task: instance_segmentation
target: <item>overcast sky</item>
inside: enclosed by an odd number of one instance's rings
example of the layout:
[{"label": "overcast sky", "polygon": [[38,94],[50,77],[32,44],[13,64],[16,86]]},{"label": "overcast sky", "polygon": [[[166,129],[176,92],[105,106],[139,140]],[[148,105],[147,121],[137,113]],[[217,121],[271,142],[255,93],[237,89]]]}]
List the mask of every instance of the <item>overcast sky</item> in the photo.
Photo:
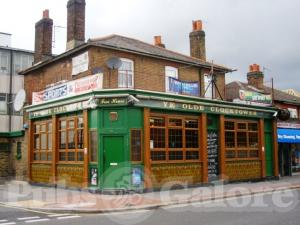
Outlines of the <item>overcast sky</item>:
[{"label": "overcast sky", "polygon": [[[174,50],[189,55],[189,40],[188,35],[192,28],[192,20],[201,19],[206,33],[206,41],[207,59],[239,71],[227,75],[227,82],[234,80],[246,81],[246,74],[250,64],[256,63],[265,68],[265,81],[267,85],[273,76],[275,87],[280,89],[293,88],[300,92],[300,0],[294,0],[169,0],[86,0],[86,39],[104,36],[114,33],[136,38],[151,43],[154,35],[162,35],[163,41],[168,49]],[[0,19],[0,32],[12,33],[12,47],[33,50],[34,42],[34,25],[42,16],[43,9],[50,9],[50,17],[54,20],[55,30],[55,40],[53,52],[57,54],[65,51],[66,29],[61,27],[66,27],[66,8],[67,0],[2,0]]]}]

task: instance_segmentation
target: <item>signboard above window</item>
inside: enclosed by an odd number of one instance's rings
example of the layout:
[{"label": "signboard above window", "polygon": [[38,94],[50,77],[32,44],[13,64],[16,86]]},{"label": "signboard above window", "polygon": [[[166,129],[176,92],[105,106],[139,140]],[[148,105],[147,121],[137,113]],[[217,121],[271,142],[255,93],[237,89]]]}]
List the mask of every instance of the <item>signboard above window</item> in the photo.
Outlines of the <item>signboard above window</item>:
[{"label": "signboard above window", "polygon": [[170,77],[169,78],[169,88],[170,92],[186,95],[195,96],[199,96],[199,83],[197,82],[193,82],[181,81],[181,80]]},{"label": "signboard above window", "polygon": [[72,75],[76,75],[80,73],[84,72],[88,70],[89,61],[88,52],[86,52],[82,54],[72,58]]},{"label": "signboard above window", "polygon": [[103,83],[103,74],[96,74],[98,75],[93,75],[71,81],[48,88],[45,90],[38,92],[33,92],[32,95],[32,104],[39,104],[47,102],[47,101],[59,99],[85,93],[93,90],[102,89]]},{"label": "signboard above window", "polygon": [[243,90],[239,90],[239,97],[238,99],[234,99],[234,102],[239,103],[253,105],[255,105],[270,106],[272,103],[272,98],[270,94],[264,94],[257,92]]}]

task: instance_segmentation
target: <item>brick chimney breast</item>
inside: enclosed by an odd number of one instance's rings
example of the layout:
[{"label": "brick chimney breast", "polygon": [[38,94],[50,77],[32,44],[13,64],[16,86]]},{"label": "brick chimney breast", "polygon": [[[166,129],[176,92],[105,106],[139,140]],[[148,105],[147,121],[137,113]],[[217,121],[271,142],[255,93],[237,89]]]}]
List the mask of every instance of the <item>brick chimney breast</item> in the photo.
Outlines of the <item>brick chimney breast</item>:
[{"label": "brick chimney breast", "polygon": [[67,50],[69,50],[85,42],[85,7],[86,3],[85,0],[69,0],[67,4]]},{"label": "brick chimney breast", "polygon": [[254,64],[249,66],[249,72],[247,74],[248,85],[254,86],[255,88],[259,89],[263,89],[264,85],[263,84],[264,80],[264,76],[263,72],[260,71],[260,66],[258,64]]},{"label": "brick chimney breast", "polygon": [[46,60],[52,57],[52,40],[53,24],[53,20],[49,18],[49,10],[44,10],[43,13],[43,18],[35,24],[35,38],[34,63],[35,63]]},{"label": "brick chimney breast", "polygon": [[206,54],[205,37],[205,33],[202,29],[202,21],[200,20],[196,20],[198,21],[193,21],[193,31],[189,34],[190,42],[190,55],[193,57],[206,61]]}]

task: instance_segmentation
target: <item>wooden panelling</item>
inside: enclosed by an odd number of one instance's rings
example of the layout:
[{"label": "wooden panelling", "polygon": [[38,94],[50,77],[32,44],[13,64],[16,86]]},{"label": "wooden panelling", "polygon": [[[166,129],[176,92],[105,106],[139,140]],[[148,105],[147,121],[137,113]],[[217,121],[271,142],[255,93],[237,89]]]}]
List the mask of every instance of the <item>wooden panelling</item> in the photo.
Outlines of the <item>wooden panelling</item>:
[{"label": "wooden panelling", "polygon": [[261,172],[262,168],[261,161],[257,160],[241,161],[236,160],[232,161],[227,161],[225,165],[226,169],[226,175],[230,181],[246,180],[257,179],[261,178]]}]

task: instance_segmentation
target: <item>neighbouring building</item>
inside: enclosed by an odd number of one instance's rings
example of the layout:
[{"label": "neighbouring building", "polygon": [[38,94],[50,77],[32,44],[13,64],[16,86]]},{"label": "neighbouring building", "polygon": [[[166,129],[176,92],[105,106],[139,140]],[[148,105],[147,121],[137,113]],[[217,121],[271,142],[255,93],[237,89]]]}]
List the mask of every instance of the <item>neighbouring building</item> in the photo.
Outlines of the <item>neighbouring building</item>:
[{"label": "neighbouring building", "polygon": [[[35,64],[21,73],[25,76],[25,87],[27,94],[27,102],[25,119],[30,128],[25,132],[28,139],[28,175],[31,182],[44,184],[74,186],[99,190],[142,189],[160,188],[167,183],[171,185],[180,182],[190,185],[204,184],[214,180],[238,181],[243,180],[258,180],[278,176],[276,157],[277,153],[276,136],[276,121],[273,116],[276,108],[238,104],[219,100],[225,97],[225,74],[233,70],[226,67],[206,62],[204,36],[201,21],[194,21],[190,39],[191,57],[167,49],[158,35],[153,45],[131,38],[118,35],[112,35],[85,41],[85,0],[68,0],[67,51],[52,58],[50,52],[52,23],[48,11],[44,12],[43,17],[36,25],[36,47],[41,49],[36,49]],[[211,71],[212,65],[216,74],[215,84],[219,91],[213,100],[204,98],[204,76]]]},{"label": "neighbouring building", "polygon": [[300,97],[300,92],[297,91],[293,89],[285,89],[287,90],[282,90],[285,92],[289,94],[290,95],[297,96],[295,97]]},{"label": "neighbouring building", "polygon": [[277,124],[278,130],[278,141],[279,147],[278,156],[279,160],[278,161],[279,171],[281,176],[290,176],[294,172],[300,172],[300,104],[300,98],[294,95],[291,95],[285,92],[264,85],[264,74],[260,70],[259,64],[250,65],[250,70],[247,76],[248,83],[244,83],[237,81],[232,82],[226,85],[226,100],[247,104],[262,105],[270,105],[286,111],[279,111],[280,114],[282,112],[290,115],[279,115],[278,118]]},{"label": "neighbouring building", "polygon": [[24,146],[22,146],[24,133],[23,128],[23,112],[15,111],[13,107],[13,103],[16,95],[19,90],[24,88],[24,76],[18,74],[18,72],[32,66],[33,60],[33,52],[25,50],[13,48],[11,46],[11,34],[3,33],[0,32],[0,125],[0,179],[5,179],[10,176],[16,176],[21,179],[27,176],[26,171],[27,164],[24,164],[24,160],[20,160],[23,157],[27,158],[27,154],[24,154]]}]

